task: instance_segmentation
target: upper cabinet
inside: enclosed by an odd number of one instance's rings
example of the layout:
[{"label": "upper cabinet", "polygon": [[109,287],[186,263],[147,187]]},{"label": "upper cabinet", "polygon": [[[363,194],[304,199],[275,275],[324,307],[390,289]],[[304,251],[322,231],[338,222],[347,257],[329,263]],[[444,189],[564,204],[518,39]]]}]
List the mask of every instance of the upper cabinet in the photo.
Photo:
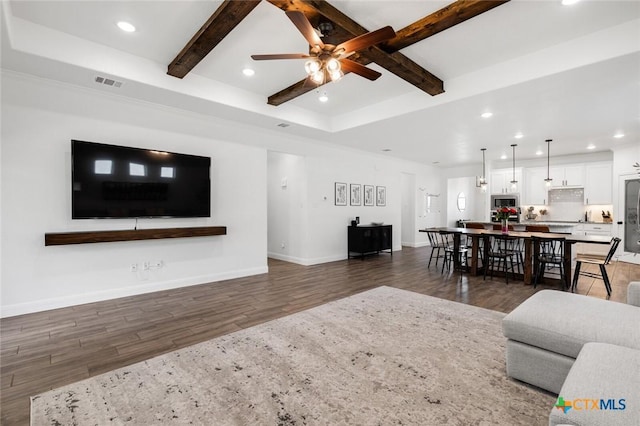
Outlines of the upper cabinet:
[{"label": "upper cabinet", "polygon": [[525,169],[524,174],[524,188],[521,205],[523,206],[530,205],[547,205],[547,189],[545,180],[547,177],[547,171],[546,167],[534,167]]},{"label": "upper cabinet", "polygon": [[[584,187],[584,204],[606,205],[612,204],[612,189],[613,177],[612,162],[595,162],[576,165],[575,164],[554,166],[549,169],[549,175],[552,179],[551,188],[574,187]],[[521,206],[534,205],[545,205],[549,204],[548,195],[548,187],[546,187],[547,167],[532,167],[524,169],[524,181],[522,185]],[[492,181],[492,190],[499,189],[496,193],[500,193],[500,188],[494,188]]]},{"label": "upper cabinet", "polygon": [[608,163],[597,163],[587,164],[585,167],[586,174],[585,193],[585,204],[612,204],[612,165],[609,161]]},{"label": "upper cabinet", "polygon": [[491,172],[489,184],[491,194],[499,194],[520,193],[523,184],[522,173],[522,168],[515,168],[515,179],[517,182],[515,190],[510,182],[513,180],[514,175],[513,168],[508,169],[496,169]]},{"label": "upper cabinet", "polygon": [[584,165],[566,165],[564,166],[558,166],[550,167],[550,176],[553,180],[551,184],[552,187],[558,187],[575,186],[580,187],[585,185],[585,169]]}]

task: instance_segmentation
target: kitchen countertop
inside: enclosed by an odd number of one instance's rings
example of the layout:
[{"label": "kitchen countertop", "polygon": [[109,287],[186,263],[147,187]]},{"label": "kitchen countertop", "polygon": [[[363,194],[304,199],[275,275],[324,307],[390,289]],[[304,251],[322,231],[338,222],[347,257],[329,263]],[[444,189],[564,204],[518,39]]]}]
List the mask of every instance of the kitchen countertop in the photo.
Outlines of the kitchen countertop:
[{"label": "kitchen countertop", "polygon": [[[558,227],[571,227],[583,224],[611,225],[612,223],[599,222],[589,221],[546,221],[528,220],[524,220],[520,222],[509,222],[510,225],[518,226],[533,225],[542,225]],[[462,220],[462,222],[473,223],[481,223],[485,225],[492,225],[500,222],[491,222],[475,220]]]}]

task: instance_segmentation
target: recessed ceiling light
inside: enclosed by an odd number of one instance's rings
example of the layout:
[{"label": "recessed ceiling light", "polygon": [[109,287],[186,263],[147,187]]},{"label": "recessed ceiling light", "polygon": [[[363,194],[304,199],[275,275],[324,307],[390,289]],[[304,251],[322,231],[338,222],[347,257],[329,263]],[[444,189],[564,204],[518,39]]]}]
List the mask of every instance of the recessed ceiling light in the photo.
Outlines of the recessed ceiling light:
[{"label": "recessed ceiling light", "polygon": [[326,93],[322,93],[318,98],[319,101],[324,103],[328,101],[329,99]]},{"label": "recessed ceiling light", "polygon": [[519,132],[520,133],[516,133],[514,137],[517,139],[519,139],[523,138],[523,134]]},{"label": "recessed ceiling light", "polygon": [[561,3],[563,5],[572,5],[578,2],[580,0],[562,0]]},{"label": "recessed ceiling light", "polygon": [[586,148],[589,150],[592,150],[596,148],[597,147],[593,144],[589,144]]},{"label": "recessed ceiling light", "polygon": [[623,134],[625,133],[619,132],[615,134],[614,137],[615,138],[622,138],[626,135]]},{"label": "recessed ceiling light", "polygon": [[482,116],[480,117],[485,118],[489,118],[494,114],[490,112],[486,112],[480,115]]},{"label": "recessed ceiling light", "polygon": [[122,31],[129,32],[135,32],[136,30],[135,26],[128,22],[124,21],[121,21],[117,23],[117,25]]},{"label": "recessed ceiling light", "polygon": [[244,68],[242,71],[244,75],[249,77],[254,75],[255,73],[256,72],[252,69],[250,68]]},{"label": "recessed ceiling light", "polygon": [[535,154],[538,155],[538,156],[543,154],[543,151],[541,150],[537,150]]},{"label": "recessed ceiling light", "polygon": [[500,159],[504,160],[508,158],[507,157],[506,154],[502,154],[500,158]]}]

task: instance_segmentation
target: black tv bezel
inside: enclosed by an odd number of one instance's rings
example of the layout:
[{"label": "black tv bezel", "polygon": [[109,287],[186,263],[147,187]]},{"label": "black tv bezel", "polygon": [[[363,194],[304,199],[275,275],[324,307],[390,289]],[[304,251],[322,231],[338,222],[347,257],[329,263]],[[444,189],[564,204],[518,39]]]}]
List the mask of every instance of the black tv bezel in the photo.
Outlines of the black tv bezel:
[{"label": "black tv bezel", "polygon": [[[75,139],[71,139],[71,219],[76,220],[97,219],[101,220],[106,219],[118,220],[123,219],[168,219],[211,218],[211,203],[212,198],[211,193],[211,174],[212,158],[208,156],[181,153],[159,149],[151,149],[132,146],[111,144]],[[173,155],[185,157],[193,157],[208,160],[209,166],[208,178],[209,188],[209,200],[206,214],[198,215],[160,215],[118,216],[77,216],[74,204],[74,193],[73,189],[74,183],[74,143],[80,143],[107,146],[111,148],[121,148],[127,150],[136,150],[142,152],[165,152]]]}]

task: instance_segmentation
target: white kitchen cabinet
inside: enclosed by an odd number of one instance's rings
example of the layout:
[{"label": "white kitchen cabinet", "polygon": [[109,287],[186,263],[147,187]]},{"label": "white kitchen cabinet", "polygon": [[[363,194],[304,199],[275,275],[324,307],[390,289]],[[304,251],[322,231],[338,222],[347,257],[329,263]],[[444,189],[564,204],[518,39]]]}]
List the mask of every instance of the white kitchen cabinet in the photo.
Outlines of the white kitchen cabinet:
[{"label": "white kitchen cabinet", "polygon": [[545,180],[547,176],[547,171],[546,167],[534,167],[524,169],[524,185],[523,198],[521,204],[522,206],[537,205],[547,205],[547,189]]},{"label": "white kitchen cabinet", "polygon": [[556,166],[550,167],[550,176],[553,180],[552,183],[552,187],[557,187],[578,186],[576,187],[584,186],[585,178],[585,169],[584,165],[565,165],[561,166]]},{"label": "white kitchen cabinet", "polygon": [[612,204],[612,164],[608,162],[606,163],[599,163],[587,164],[585,167],[586,176],[585,181],[585,204]]},{"label": "white kitchen cabinet", "polygon": [[491,194],[505,194],[520,193],[523,184],[522,173],[522,168],[515,168],[515,178],[517,182],[515,190],[512,187],[511,181],[513,180],[513,168],[508,169],[499,169],[493,170],[490,174],[490,179],[489,183]]}]

